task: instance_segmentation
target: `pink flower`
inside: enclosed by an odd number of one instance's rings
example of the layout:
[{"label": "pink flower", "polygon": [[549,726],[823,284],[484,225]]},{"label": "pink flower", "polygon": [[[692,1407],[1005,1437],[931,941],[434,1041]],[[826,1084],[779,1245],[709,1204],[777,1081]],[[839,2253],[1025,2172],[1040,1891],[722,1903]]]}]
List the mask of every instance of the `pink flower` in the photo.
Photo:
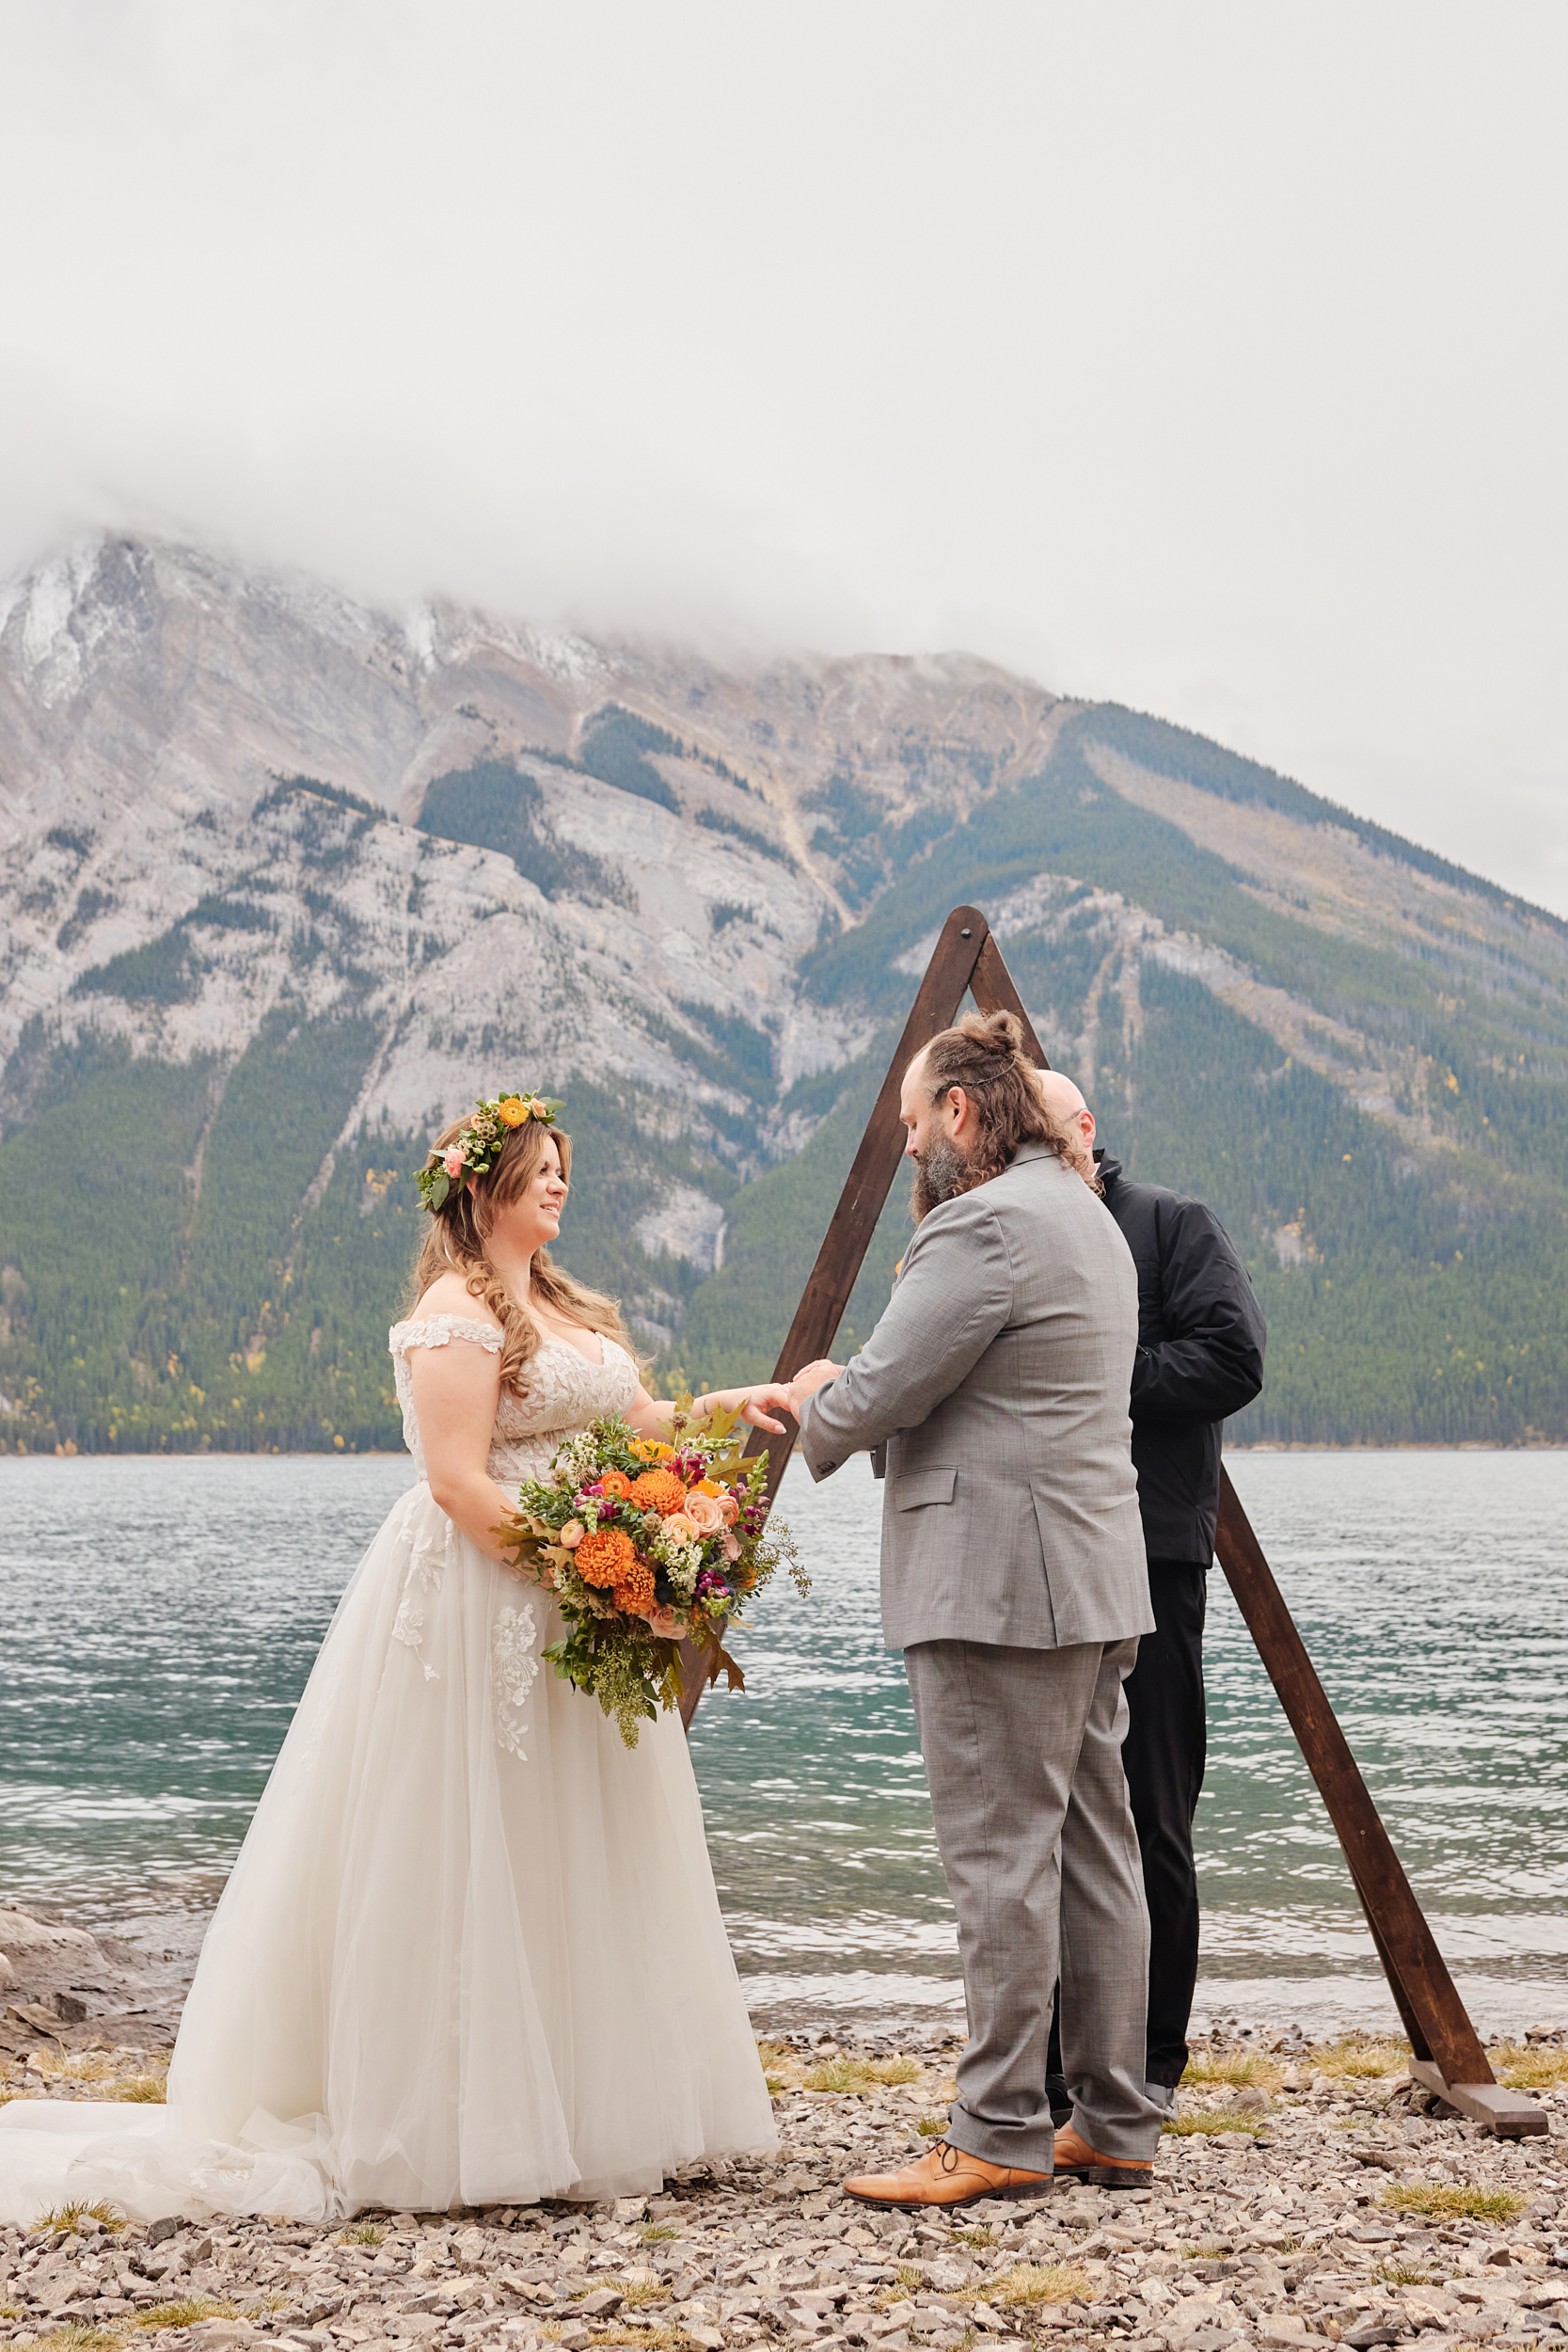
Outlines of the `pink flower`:
[{"label": "pink flower", "polygon": [[694,1489],[688,1495],[685,1510],[699,1535],[705,1539],[719,1533],[724,1522],[719,1500]]},{"label": "pink flower", "polygon": [[688,1511],[679,1511],[666,1516],[661,1522],[663,1532],[673,1541],[685,1546],[698,1539],[699,1530]]},{"label": "pink flower", "polygon": [[449,1179],[454,1181],[462,1175],[465,1164],[463,1152],[459,1147],[453,1145],[447,1148],[443,1156],[443,1164]]},{"label": "pink flower", "polygon": [[718,1498],[718,1506],[721,1517],[726,1527],[733,1526],[738,1517],[739,1505],[732,1492],[724,1492]]},{"label": "pink flower", "polygon": [[646,1613],[646,1620],[655,1635],[663,1639],[677,1638],[681,1630],[680,1622],[673,1608],[664,1607]]},{"label": "pink flower", "polygon": [[558,1540],[561,1546],[568,1549],[575,1549],[581,1541],[586,1531],[582,1523],[575,1518],[565,1523],[559,1532]]},{"label": "pink flower", "polygon": [[737,1539],[730,1533],[726,1533],[723,1539],[723,1555],[727,1561],[733,1562],[739,1558],[741,1547]]}]

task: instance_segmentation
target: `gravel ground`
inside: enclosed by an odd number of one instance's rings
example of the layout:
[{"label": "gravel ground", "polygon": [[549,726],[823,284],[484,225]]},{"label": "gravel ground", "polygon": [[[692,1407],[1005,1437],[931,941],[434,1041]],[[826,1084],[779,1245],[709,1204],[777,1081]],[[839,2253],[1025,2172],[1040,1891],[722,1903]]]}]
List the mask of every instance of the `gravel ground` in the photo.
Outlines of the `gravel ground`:
[{"label": "gravel ground", "polygon": [[[837,2194],[844,2173],[904,2161],[942,2112],[958,2046],[940,2039],[847,2042],[802,2036],[762,2045],[784,2144],[776,2158],[693,2169],[654,2198],[433,2216],[384,2215],[325,2232],[275,2222],[182,2222],[106,2231],[90,2220],[0,2236],[0,2343],[96,2352],[156,2330],[159,2352],[267,2343],[302,2352],[563,2346],[645,2344],[654,2352],[782,2344],[886,2348],[1117,2344],[1178,2352],[1326,2338],[1356,2347],[1421,2335],[1427,2352],[1459,2342],[1568,2343],[1568,2255],[1561,2198],[1568,2173],[1568,2050],[1543,2039],[1511,2062],[1557,2082],[1536,2092],[1551,2120],[1550,2137],[1502,2143],[1412,2091],[1391,2046],[1345,2042],[1324,2049],[1236,2039],[1201,2045],[1180,2104],[1183,2128],[1164,2137],[1150,2190],[1113,2193],[1066,2184],[1039,2200],[973,2206],[950,2220],[866,2213]],[[5,2090],[112,2096],[128,2077],[157,2087],[160,2052],[99,2044],[12,2054]]]}]

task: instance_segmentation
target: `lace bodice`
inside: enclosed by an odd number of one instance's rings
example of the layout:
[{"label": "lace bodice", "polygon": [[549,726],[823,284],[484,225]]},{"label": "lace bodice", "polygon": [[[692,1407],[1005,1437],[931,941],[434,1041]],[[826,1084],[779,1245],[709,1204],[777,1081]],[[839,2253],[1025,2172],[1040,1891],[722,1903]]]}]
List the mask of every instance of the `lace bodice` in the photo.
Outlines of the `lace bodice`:
[{"label": "lace bodice", "polygon": [[[543,1476],[563,1438],[602,1416],[627,1412],[640,1386],[637,1369],[629,1354],[611,1340],[602,1340],[603,1364],[593,1364],[566,1342],[546,1337],[526,1368],[527,1394],[501,1391],[488,1454],[488,1471],[500,1484],[513,1487],[525,1478]],[[437,1314],[394,1325],[388,1335],[405,1439],[421,1479],[427,1471],[414,1406],[408,1353],[411,1348],[446,1346],[454,1340],[477,1344],[499,1356],[503,1340],[499,1327],[481,1319]]]}]

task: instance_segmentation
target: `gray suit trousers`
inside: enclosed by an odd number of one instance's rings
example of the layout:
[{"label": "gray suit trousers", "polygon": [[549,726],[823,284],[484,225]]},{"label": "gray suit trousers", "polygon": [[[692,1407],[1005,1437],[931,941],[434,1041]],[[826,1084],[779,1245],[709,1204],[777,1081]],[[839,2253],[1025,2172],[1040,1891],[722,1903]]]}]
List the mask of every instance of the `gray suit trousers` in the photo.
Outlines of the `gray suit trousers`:
[{"label": "gray suit trousers", "polygon": [[1063,2062],[1078,2132],[1098,2153],[1128,2161],[1153,2158],[1164,2114],[1144,2090],[1148,1927],[1139,1852],[1120,1756],[1129,1709],[1121,1687],[1137,1656],[1136,1638],[1044,1650],[953,1640],[911,1645],[904,1654],[943,1867],[958,1916],[970,2026],[947,2136],[955,2146],[990,2162],[1049,2174],[1054,2141],[1045,2081],[1053,1990],[1060,1976]]}]

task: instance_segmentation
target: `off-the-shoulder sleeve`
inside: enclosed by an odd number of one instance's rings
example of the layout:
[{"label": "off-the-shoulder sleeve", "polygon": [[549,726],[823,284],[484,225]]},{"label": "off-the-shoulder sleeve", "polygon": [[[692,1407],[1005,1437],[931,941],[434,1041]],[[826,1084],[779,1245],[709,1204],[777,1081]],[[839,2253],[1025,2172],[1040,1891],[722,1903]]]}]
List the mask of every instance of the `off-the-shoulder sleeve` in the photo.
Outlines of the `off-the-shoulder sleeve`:
[{"label": "off-the-shoulder sleeve", "polygon": [[393,1357],[404,1357],[416,1347],[433,1348],[445,1346],[454,1340],[469,1341],[497,1355],[503,1346],[503,1333],[498,1326],[473,1318],[466,1318],[444,1314],[437,1314],[392,1325],[388,1334],[388,1348]]}]

